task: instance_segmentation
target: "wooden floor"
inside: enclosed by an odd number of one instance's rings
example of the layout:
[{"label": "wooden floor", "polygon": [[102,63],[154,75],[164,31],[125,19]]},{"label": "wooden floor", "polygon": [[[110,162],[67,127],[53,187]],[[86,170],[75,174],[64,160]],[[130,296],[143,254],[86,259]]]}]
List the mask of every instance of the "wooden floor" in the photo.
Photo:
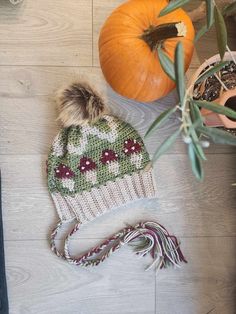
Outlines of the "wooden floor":
[{"label": "wooden floor", "polygon": [[[56,213],[48,193],[44,168],[46,156],[51,142],[57,131],[55,106],[52,100],[52,93],[63,83],[77,77],[85,77],[107,96],[114,113],[128,121],[143,135],[154,118],[165,108],[172,106],[176,103],[176,96],[174,92],[164,99],[152,104],[136,104],[117,95],[105,84],[99,66],[97,48],[98,33],[102,23],[111,10],[124,1],[118,0],[44,0],[36,1],[24,0],[23,4],[16,7],[11,6],[7,0],[1,0],[0,5],[0,158],[3,183],[3,206],[7,276],[11,314],[203,314],[236,314],[236,221],[235,184],[235,149],[224,146],[211,146],[208,150],[208,161],[205,165],[206,177],[204,183],[197,183],[191,174],[185,148],[180,138],[170,153],[161,158],[154,168],[159,189],[159,198],[153,201],[139,202],[103,217],[81,230],[77,251],[81,252],[129,223],[133,224],[140,220],[155,219],[181,238],[183,250],[189,262],[179,270],[160,271],[156,277],[153,271],[144,272],[145,266],[151,261],[147,258],[139,260],[129,248],[123,248],[97,269],[81,269],[65,264],[50,252],[48,242],[49,231],[57,220]],[[176,118],[164,126],[146,142],[149,152],[153,153],[156,146],[171,132],[178,122]],[[195,55],[188,74],[188,78],[199,64],[199,50]],[[204,47],[204,53],[214,54],[216,50]]]}]

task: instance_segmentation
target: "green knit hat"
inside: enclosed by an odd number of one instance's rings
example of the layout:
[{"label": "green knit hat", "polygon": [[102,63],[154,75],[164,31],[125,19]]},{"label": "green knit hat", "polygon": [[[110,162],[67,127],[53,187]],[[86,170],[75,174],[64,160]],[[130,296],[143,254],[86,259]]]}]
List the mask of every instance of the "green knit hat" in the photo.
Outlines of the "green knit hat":
[{"label": "green knit hat", "polygon": [[[178,265],[180,261],[184,260],[177,241],[175,237],[169,235],[167,231],[161,225],[152,222],[140,223],[134,227],[128,227],[98,246],[78,258],[72,258],[69,249],[69,239],[78,230],[80,226],[111,210],[124,204],[138,199],[155,197],[157,192],[151,168],[149,164],[149,156],[142,139],[134,128],[129,124],[109,114],[104,102],[87,84],[75,83],[60,91],[57,98],[60,113],[59,118],[64,126],[54,140],[47,160],[48,187],[58,213],[60,220],[51,237],[51,248],[59,256],[71,263],[84,266],[91,265],[97,265],[113,252],[120,247],[121,243],[135,241],[139,238],[146,241],[146,245],[140,252],[151,252],[155,262],[161,267],[171,264]],[[55,244],[56,235],[63,224],[72,221],[76,222],[72,231],[66,238],[63,253],[58,251]]]}]

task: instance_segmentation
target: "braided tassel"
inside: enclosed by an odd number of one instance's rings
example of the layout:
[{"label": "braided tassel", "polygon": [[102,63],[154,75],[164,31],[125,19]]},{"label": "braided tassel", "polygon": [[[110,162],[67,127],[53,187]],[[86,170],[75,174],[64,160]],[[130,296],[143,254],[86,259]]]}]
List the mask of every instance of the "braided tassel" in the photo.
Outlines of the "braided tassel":
[{"label": "braided tassel", "polygon": [[[71,257],[69,250],[69,239],[79,230],[80,224],[76,224],[72,231],[67,237],[65,241],[64,254],[64,258],[71,264],[83,266],[95,266],[101,263],[124,244],[129,244],[136,248],[135,251],[141,257],[150,253],[153,259],[153,263],[145,270],[148,270],[154,267],[158,270],[164,268],[166,268],[172,265],[176,267],[180,267],[180,263],[183,262],[187,263],[181,251],[176,237],[169,234],[165,228],[159,224],[154,222],[142,222],[133,227],[130,226],[123,229],[110,238],[81,256],[77,258]],[[142,239],[143,245],[139,246]]]}]

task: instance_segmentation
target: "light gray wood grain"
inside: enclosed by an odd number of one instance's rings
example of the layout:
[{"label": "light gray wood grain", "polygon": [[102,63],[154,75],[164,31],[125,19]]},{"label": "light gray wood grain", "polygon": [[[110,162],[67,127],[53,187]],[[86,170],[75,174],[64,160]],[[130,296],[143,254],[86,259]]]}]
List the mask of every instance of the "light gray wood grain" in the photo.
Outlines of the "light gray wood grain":
[{"label": "light gray wood grain", "polygon": [[107,0],[93,0],[93,64],[97,66],[99,65],[98,46],[98,41],[100,30],[103,25],[105,22],[106,18],[110,15],[113,10],[124,2],[125,1],[119,0],[111,0],[113,1]]},{"label": "light gray wood grain", "polygon": [[[70,265],[54,256],[49,249],[46,241],[5,241],[6,253],[6,264],[8,280],[10,311],[11,314],[47,314],[51,313],[64,314],[108,314],[112,313],[117,314],[155,314],[155,277],[152,272],[144,272],[145,268],[151,260],[147,258],[145,259],[138,259],[130,248],[125,247],[118,251],[105,262],[96,268],[82,268]],[[87,249],[88,245],[94,245],[97,241],[87,240],[81,240],[77,253]]]},{"label": "light gray wood grain", "polygon": [[[2,126],[0,141],[0,146],[3,154],[43,154],[47,153],[52,141],[53,137],[57,134],[59,126],[56,122],[56,109],[53,100],[53,94],[46,96],[32,96],[4,97],[1,98],[0,117],[0,123]],[[162,111],[175,105],[177,100],[175,92],[173,92],[165,98],[151,104],[137,103],[119,96],[109,88],[99,88],[105,95],[109,102],[109,106],[114,114],[131,123],[139,132],[143,137],[152,122]],[[174,116],[169,121],[155,132],[146,141],[147,145],[153,153],[159,144],[177,128],[179,123],[178,116]],[[228,153],[235,152],[235,148],[223,145],[212,145],[207,151],[207,153]],[[185,153],[185,145],[180,137],[168,153]],[[93,77],[93,81],[99,80],[99,77],[94,78],[92,75],[87,77]],[[58,81],[55,85],[59,86]],[[61,79],[64,79],[62,74]]]},{"label": "light gray wood grain", "polygon": [[[157,305],[156,310],[156,314],[205,314],[209,313],[214,314],[234,314],[236,306],[235,291],[235,280],[236,276],[235,259],[236,252],[235,243],[235,238],[221,237],[222,238],[186,238],[182,240],[182,246],[189,263],[183,266],[180,270],[175,272],[171,270],[164,272],[159,272],[156,281],[156,299]],[[212,223],[208,221],[209,227]]]},{"label": "light gray wood grain", "polygon": [[1,1],[0,6],[0,64],[5,65],[92,65],[92,0],[70,0],[68,6],[68,1],[59,0],[49,1],[45,0],[35,1],[26,0],[20,5],[13,7],[6,1]]},{"label": "light gray wood grain", "polygon": [[[79,232],[78,237],[104,238],[123,227],[127,223],[133,224],[140,220],[157,220],[177,235],[181,236],[225,236],[236,235],[236,221],[235,212],[236,208],[235,189],[232,185],[235,181],[235,155],[210,155],[206,169],[205,183],[198,183],[191,174],[187,157],[183,155],[167,155],[162,157],[154,168],[158,187],[158,199],[146,201],[139,201],[116,210],[110,215],[105,215],[96,222],[88,225]],[[45,162],[46,156],[31,155],[27,156],[1,155],[0,160],[2,169],[3,189],[4,219],[6,227],[5,237],[9,240],[20,239],[46,239],[50,230],[57,220],[55,210],[49,196],[46,185]]]},{"label": "light gray wood grain", "polygon": [[101,92],[106,93],[106,85],[99,67],[85,67],[79,66],[72,67],[62,66],[58,67],[52,66],[1,66],[0,88],[0,95],[4,98],[28,98],[36,96],[51,96],[58,88],[73,81],[80,80],[86,80],[93,85]]},{"label": "light gray wood grain", "polygon": [[[105,314],[115,313],[129,314],[133,313],[144,314],[191,314],[200,314],[208,312],[230,314],[234,314],[235,304],[235,238],[203,237],[199,238],[182,238],[182,246],[189,263],[183,264],[181,269],[160,270],[155,280],[154,271],[144,272],[144,268],[151,262],[149,258],[138,259],[128,247],[124,247],[96,269],[82,269],[69,265],[55,257],[49,250],[45,241],[6,241],[7,265],[8,280],[11,309],[10,313],[18,314],[65,313],[88,314],[92,313]],[[93,245],[98,240],[81,240],[77,253],[87,249],[88,244]],[[156,312],[155,307],[154,295],[156,295]],[[156,288],[154,283],[156,279]]]},{"label": "light gray wood grain", "polygon": [[[236,223],[235,180],[235,148],[213,145],[207,150],[208,161],[205,165],[206,175],[204,183],[197,183],[191,174],[184,145],[180,137],[171,151],[160,159],[154,168],[159,191],[158,199],[136,202],[118,209],[83,227],[72,242],[74,253],[81,253],[124,226],[142,220],[157,220],[182,239],[180,243],[189,263],[179,270],[172,269],[159,272],[157,278],[153,272],[144,272],[144,268],[150,262],[150,258],[138,259],[129,248],[125,247],[96,269],[82,269],[65,264],[51,253],[48,244],[48,234],[58,218],[46,187],[45,166],[46,155],[52,140],[58,130],[53,93],[61,85],[78,78],[87,79],[106,97],[113,112],[131,123],[143,136],[152,121],[165,109],[174,105],[178,99],[174,91],[166,98],[150,104],[137,103],[120,97],[109,88],[103,78],[99,65],[97,44],[100,28],[109,14],[122,0],[107,0],[35,1],[25,0],[21,5],[13,7],[6,1],[1,1],[0,7],[0,163],[3,179],[3,210],[7,275],[10,304],[10,314],[65,314],[202,314],[234,314],[236,308],[235,299],[235,253]],[[201,61],[215,53],[215,38],[212,34],[208,41],[198,45],[187,75],[189,80]],[[150,154],[178,126],[178,117],[174,117],[150,138],[145,141]]]}]

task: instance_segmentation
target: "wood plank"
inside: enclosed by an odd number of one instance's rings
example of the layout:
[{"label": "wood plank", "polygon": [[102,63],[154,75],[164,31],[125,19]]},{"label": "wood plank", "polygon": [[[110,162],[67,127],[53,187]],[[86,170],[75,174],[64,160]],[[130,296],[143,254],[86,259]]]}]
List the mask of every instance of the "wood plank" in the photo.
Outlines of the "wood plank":
[{"label": "wood plank", "polygon": [[[90,268],[82,269],[69,265],[52,255],[44,241],[6,241],[7,270],[11,313],[47,313],[51,311],[58,313],[84,313],[88,314],[96,312],[100,314],[119,313],[129,314],[133,313],[144,314],[154,314],[154,298],[156,294],[156,314],[195,314],[208,313],[211,309],[213,313],[233,314],[235,307],[235,290],[234,286],[235,270],[235,238],[202,238],[188,238],[182,239],[183,250],[188,260],[188,265],[183,264],[181,269],[169,269],[158,272],[156,279],[156,293],[155,291],[153,271],[144,272],[145,266],[150,262],[150,258],[137,259],[129,247],[124,247],[97,268]],[[82,252],[89,245],[96,243],[96,241],[83,240],[78,251]]]},{"label": "wood plank", "polygon": [[43,65],[92,65],[92,0],[71,0],[68,5],[68,1],[58,0],[50,1],[44,0],[39,1],[25,1],[20,5],[14,7],[7,0],[0,3],[0,65]]},{"label": "wood plank", "polygon": [[[174,105],[177,100],[176,93],[172,92],[166,97],[156,102],[150,104],[138,103],[124,98],[118,95],[108,87],[105,83],[99,68],[83,67],[84,68],[36,67],[1,67],[2,73],[0,80],[0,93],[1,97],[0,118],[0,123],[2,126],[2,135],[0,139],[1,154],[45,154],[58,130],[58,126],[55,121],[56,117],[55,105],[53,101],[53,94],[55,90],[66,82],[72,81],[79,77],[86,79],[100,91],[108,101],[113,113],[118,116],[131,123],[140,133],[143,136],[154,119],[164,110]],[[171,119],[149,138],[145,140],[152,153],[161,142],[177,128],[179,123],[178,116],[174,116]],[[235,152],[235,148],[223,145],[213,145],[206,151],[210,154]],[[185,145],[180,137],[169,153],[185,153]]]},{"label": "wood plank", "polygon": [[[180,237],[187,236],[229,236],[236,235],[235,195],[235,187],[231,185],[235,180],[235,155],[213,155],[209,156],[204,183],[199,183],[190,175],[187,157],[183,155],[166,155],[161,158],[155,168],[155,175],[159,191],[157,199],[146,201],[139,201],[132,204],[128,204],[108,215],[104,215],[96,221],[84,226],[78,234],[78,238],[105,238],[124,227],[126,223],[134,224],[139,221],[152,220],[160,222],[173,233]],[[48,193],[46,184],[45,165],[46,156],[5,156],[0,156],[3,185],[3,213],[5,228],[5,239],[9,240],[22,239],[46,239],[52,227],[58,219],[55,210]]]},{"label": "wood plank", "polygon": [[106,85],[101,72],[99,68],[93,67],[69,67],[65,66],[61,67],[49,66],[1,66],[0,89],[0,96],[4,98],[27,98],[37,96],[51,96],[59,88],[64,85],[77,80],[86,81],[95,86],[101,92],[106,93]]},{"label": "wood plank", "polygon": [[98,46],[98,41],[100,30],[101,30],[102,26],[107,18],[115,8],[122,4],[125,1],[119,0],[93,0],[93,64],[97,66],[99,65]]},{"label": "wood plank", "polygon": [[[56,257],[49,249],[46,241],[5,241],[6,253],[6,259],[8,283],[10,307],[10,314],[34,314],[53,313],[62,314],[66,313],[87,314],[108,314],[112,313],[117,314],[155,314],[155,278],[152,272],[145,272],[144,269],[151,260],[147,258],[139,260],[129,248],[125,247],[118,251],[105,262],[94,268],[82,268],[70,265]],[[79,251],[81,252],[91,245],[97,241],[85,240],[81,241]]]},{"label": "wood plank", "polygon": [[231,314],[235,313],[236,306],[235,293],[235,285],[236,267],[235,256],[236,252],[235,243],[235,238],[223,238],[188,238],[182,239],[182,244],[183,250],[188,260],[188,264],[183,266],[180,270],[172,270],[160,271],[156,278],[156,314],[201,314],[205,313],[218,314],[222,313],[227,314]]}]

